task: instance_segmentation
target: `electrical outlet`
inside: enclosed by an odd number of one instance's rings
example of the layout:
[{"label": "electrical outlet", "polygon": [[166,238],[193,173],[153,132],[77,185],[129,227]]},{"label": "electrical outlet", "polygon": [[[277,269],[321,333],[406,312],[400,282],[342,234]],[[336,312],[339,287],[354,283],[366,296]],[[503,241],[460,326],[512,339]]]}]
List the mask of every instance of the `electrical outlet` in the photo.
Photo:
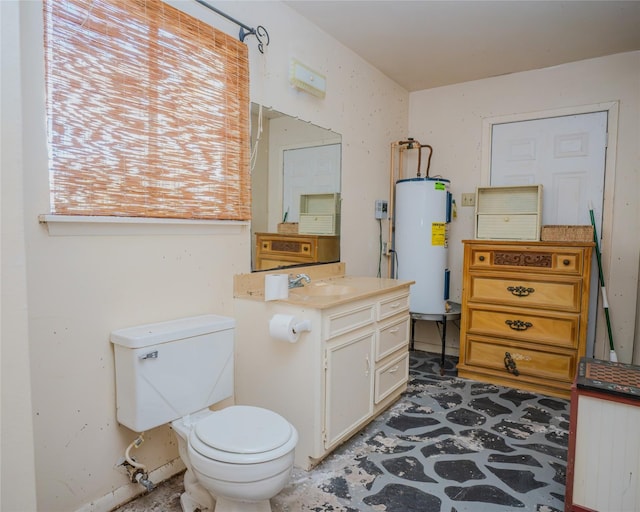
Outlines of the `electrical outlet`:
[{"label": "electrical outlet", "polygon": [[476,194],[474,193],[462,193],[461,201],[461,205],[464,207],[471,207],[475,206],[475,202]]},{"label": "electrical outlet", "polygon": [[378,219],[386,219],[388,215],[388,202],[385,200],[376,200],[375,203],[375,218]]}]

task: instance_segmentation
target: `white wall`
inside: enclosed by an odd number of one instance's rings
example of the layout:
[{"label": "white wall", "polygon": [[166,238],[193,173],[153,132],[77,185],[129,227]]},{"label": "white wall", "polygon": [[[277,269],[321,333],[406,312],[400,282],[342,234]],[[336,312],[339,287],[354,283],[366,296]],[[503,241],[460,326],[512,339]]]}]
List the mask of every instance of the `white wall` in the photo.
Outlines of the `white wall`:
[{"label": "white wall", "polygon": [[2,113],[0,129],[1,204],[1,305],[1,362],[0,371],[1,405],[1,460],[0,509],[7,512],[36,509],[35,475],[28,332],[27,289],[23,201],[23,184],[19,170],[22,166],[21,146],[23,142],[21,126],[20,92],[21,86],[19,12],[18,4],[14,2],[0,2],[0,47],[2,67],[0,78],[0,109]]},{"label": "white wall", "polygon": [[[49,212],[42,39],[42,7],[40,1],[18,2],[2,1],[3,100],[13,100],[15,109],[3,113],[3,234],[3,318],[12,314],[12,322],[2,326],[2,393],[3,449],[6,432],[13,435],[9,451],[3,451],[3,510],[24,512],[35,510],[33,488],[37,497],[37,509],[49,512],[79,510],[108,510],[142,489],[114,467],[135,434],[116,423],[113,355],[108,333],[113,329],[136,324],[210,312],[233,316],[232,275],[250,271],[250,229],[218,234],[172,234],[147,231],[143,234],[51,236],[37,216]],[[374,275],[377,270],[377,225],[373,217],[374,199],[386,196],[389,141],[403,137],[408,121],[408,93],[279,2],[215,2],[219,6],[249,25],[264,24],[272,38],[265,57],[258,53],[254,38],[249,37],[252,100],[336,131],[343,135],[343,259],[353,274]],[[144,443],[134,455],[159,476],[181,469],[169,463],[178,456],[172,433],[166,426],[148,432]],[[288,83],[289,59],[294,56],[327,76],[327,96],[323,101],[292,89]],[[171,2],[236,36],[238,28],[191,0]],[[7,269],[18,272],[5,289],[5,255],[14,259]],[[11,42],[19,44],[5,45],[5,27],[19,27]],[[22,73],[22,82],[5,79],[5,72]],[[5,159],[5,142],[15,143],[12,158]],[[5,126],[15,129],[14,137],[5,141]],[[5,230],[5,213],[11,216],[10,230]],[[5,375],[16,379],[5,387]],[[15,194],[5,204],[5,194]],[[5,361],[12,363],[8,374]],[[13,60],[13,68],[4,65]]]},{"label": "white wall", "polygon": [[[602,248],[605,266],[605,275],[617,354],[621,361],[631,362],[635,332],[636,303],[638,292],[638,266],[640,250],[639,210],[640,138],[640,52],[631,52],[539,70],[514,74],[412,93],[410,99],[409,135],[435,148],[431,166],[431,176],[440,175],[451,180],[451,190],[458,206],[458,217],[450,227],[450,266],[452,273],[452,299],[460,298],[462,279],[462,240],[474,237],[473,208],[461,207],[461,193],[472,192],[480,185],[482,155],[483,119],[494,117],[619,101],[617,147],[608,149],[615,152],[615,168],[606,171],[615,174],[613,200],[605,204]],[[596,354],[600,357],[609,356],[604,319],[600,315],[597,336]]]}]

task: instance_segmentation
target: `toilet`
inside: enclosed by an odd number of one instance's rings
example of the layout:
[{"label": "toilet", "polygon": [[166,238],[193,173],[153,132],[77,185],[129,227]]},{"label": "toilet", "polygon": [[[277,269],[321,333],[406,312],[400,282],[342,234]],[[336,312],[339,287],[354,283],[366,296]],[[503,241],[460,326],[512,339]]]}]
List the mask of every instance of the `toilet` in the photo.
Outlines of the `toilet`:
[{"label": "toilet", "polygon": [[176,434],[180,456],[187,469],[184,478],[185,491],[180,499],[183,512],[271,512],[270,499],[279,493],[290,479],[298,436],[296,429],[283,417],[272,411],[255,406],[233,405],[214,412],[208,407],[233,396],[234,346],[235,319],[216,315],[204,315],[116,330],[111,333],[115,357],[117,418],[119,423],[138,433],[169,423]]}]

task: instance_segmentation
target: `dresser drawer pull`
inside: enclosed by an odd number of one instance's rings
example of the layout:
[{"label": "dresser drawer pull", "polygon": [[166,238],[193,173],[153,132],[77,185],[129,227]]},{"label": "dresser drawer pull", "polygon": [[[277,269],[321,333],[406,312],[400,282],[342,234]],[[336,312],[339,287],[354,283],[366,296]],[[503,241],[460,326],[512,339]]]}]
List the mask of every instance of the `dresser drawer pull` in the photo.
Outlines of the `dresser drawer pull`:
[{"label": "dresser drawer pull", "polygon": [[535,292],[535,289],[531,288],[527,288],[523,286],[509,286],[508,288],[507,286],[507,291],[511,292],[513,295],[521,297],[527,296]]},{"label": "dresser drawer pull", "polygon": [[400,367],[400,365],[396,365],[388,370],[388,373],[392,374],[396,372],[397,372]]},{"label": "dresser drawer pull", "polygon": [[570,260],[568,259],[564,259],[563,262],[564,265],[567,266],[570,264]]},{"label": "dresser drawer pull", "polygon": [[505,322],[511,329],[519,331],[523,331],[533,326],[533,324],[529,322],[525,322],[520,320],[506,320]]},{"label": "dresser drawer pull", "polygon": [[504,363],[505,367],[508,372],[513,374],[515,376],[519,376],[519,372],[517,368],[516,363],[509,352],[505,352]]},{"label": "dresser drawer pull", "polygon": [[479,256],[479,259],[482,263],[485,259],[485,257],[483,256]]}]

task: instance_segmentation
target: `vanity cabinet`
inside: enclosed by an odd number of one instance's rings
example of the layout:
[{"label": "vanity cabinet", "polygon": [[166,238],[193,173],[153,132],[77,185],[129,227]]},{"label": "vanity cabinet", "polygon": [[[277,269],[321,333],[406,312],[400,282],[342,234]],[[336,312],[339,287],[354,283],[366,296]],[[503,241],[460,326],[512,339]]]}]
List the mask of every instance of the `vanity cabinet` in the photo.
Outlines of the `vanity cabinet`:
[{"label": "vanity cabinet", "polygon": [[579,359],[585,355],[593,242],[531,242],[464,240],[463,289],[458,375],[462,377],[568,398]]},{"label": "vanity cabinet", "polygon": [[[285,301],[263,302],[246,299],[236,299],[236,403],[265,407],[277,412],[290,421],[298,430],[299,440],[296,450],[296,466],[308,470],[334,449],[358,431],[400,397],[408,382],[410,322],[409,311],[409,284],[388,291],[371,293],[346,303],[317,307],[292,304]],[[268,329],[269,319],[277,313],[291,315],[311,321],[312,330],[301,334],[296,344],[271,338]]]},{"label": "vanity cabinet", "polygon": [[285,234],[271,233],[256,233],[256,260],[255,264],[256,270],[266,270],[284,266],[319,263],[335,262],[339,260],[339,250],[340,240],[339,236],[326,235]]}]

